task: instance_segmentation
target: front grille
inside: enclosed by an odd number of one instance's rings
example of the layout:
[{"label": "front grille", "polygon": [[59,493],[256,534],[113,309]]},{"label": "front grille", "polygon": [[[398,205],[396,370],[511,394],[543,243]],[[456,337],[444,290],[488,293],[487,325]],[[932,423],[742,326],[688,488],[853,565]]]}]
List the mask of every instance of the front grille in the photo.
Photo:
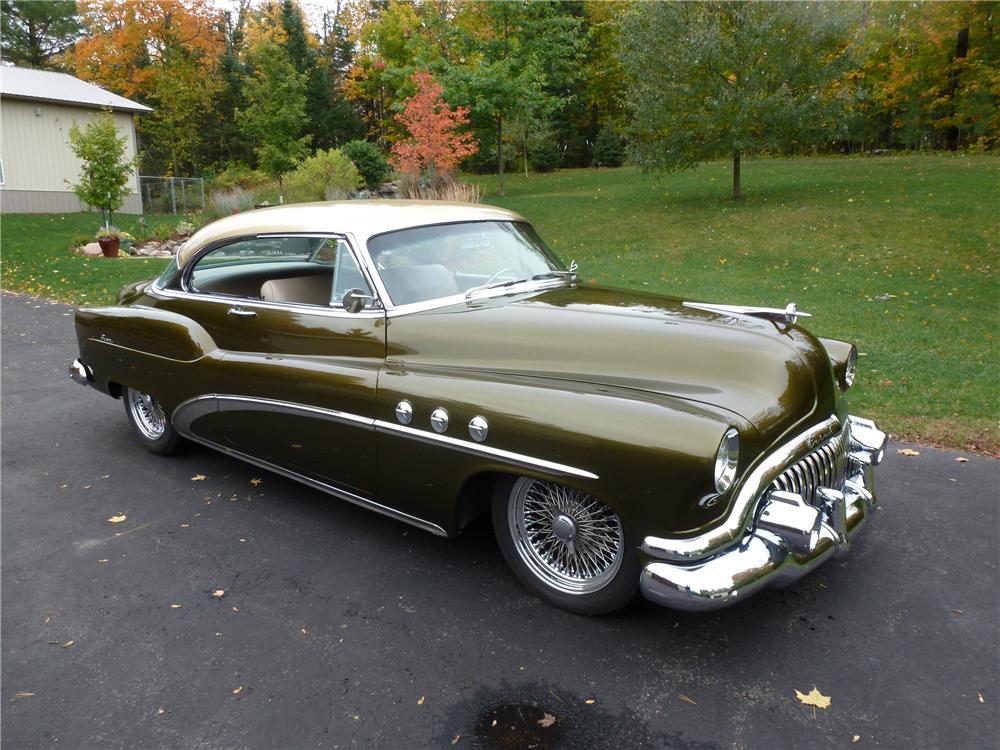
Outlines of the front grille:
[{"label": "front grille", "polygon": [[786,468],[769,486],[768,491],[781,490],[800,494],[806,502],[815,505],[821,504],[816,495],[817,488],[822,487],[842,489],[845,478],[849,437],[849,431],[846,426],[839,433]]}]

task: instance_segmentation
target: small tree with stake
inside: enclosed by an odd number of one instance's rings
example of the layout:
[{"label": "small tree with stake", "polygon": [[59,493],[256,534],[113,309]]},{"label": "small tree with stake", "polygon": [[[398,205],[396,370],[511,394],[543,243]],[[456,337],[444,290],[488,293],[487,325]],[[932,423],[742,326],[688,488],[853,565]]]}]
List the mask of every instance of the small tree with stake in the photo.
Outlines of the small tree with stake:
[{"label": "small tree with stake", "polygon": [[100,208],[105,228],[110,226],[113,212],[122,206],[124,198],[130,193],[129,184],[135,164],[127,158],[127,139],[119,135],[110,112],[105,111],[81,129],[75,121],[72,125],[68,136],[73,153],[82,161],[79,181],[71,187],[80,200],[91,208]]}]

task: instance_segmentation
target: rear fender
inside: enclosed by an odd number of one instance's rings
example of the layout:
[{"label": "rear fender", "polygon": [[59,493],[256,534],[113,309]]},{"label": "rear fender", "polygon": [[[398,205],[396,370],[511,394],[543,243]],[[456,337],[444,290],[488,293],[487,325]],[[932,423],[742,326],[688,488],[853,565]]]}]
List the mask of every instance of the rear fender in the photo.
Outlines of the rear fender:
[{"label": "rear fender", "polygon": [[199,385],[207,387],[206,377],[220,358],[220,353],[211,336],[197,322],[178,314],[153,308],[121,306],[117,307],[83,308],[76,311],[75,323],[82,361],[91,368],[94,377],[93,386],[110,395],[118,396],[117,386],[127,386],[153,395],[169,408],[199,392]]}]

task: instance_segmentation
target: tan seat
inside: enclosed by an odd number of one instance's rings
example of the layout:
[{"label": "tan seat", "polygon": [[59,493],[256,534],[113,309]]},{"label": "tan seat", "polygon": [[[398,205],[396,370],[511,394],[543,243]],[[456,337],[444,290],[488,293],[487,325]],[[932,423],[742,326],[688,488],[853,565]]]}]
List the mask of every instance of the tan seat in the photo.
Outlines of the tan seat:
[{"label": "tan seat", "polygon": [[321,274],[269,280],[262,285],[260,290],[261,298],[266,301],[298,303],[328,306],[331,300],[332,276],[325,273]]}]

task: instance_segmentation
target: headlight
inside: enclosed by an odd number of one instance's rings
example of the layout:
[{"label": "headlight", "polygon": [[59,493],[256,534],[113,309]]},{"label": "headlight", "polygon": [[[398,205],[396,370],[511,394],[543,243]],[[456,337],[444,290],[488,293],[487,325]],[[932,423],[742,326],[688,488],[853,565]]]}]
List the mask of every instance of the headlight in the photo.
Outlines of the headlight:
[{"label": "headlight", "polygon": [[719,494],[724,493],[732,486],[736,476],[739,457],[739,432],[734,428],[729,428],[726,432],[721,441],[716,455],[714,475],[716,489]]},{"label": "headlight", "polygon": [[854,382],[857,369],[857,363],[858,353],[856,347],[852,346],[845,365],[843,377],[844,383],[844,390],[850,388]]}]

